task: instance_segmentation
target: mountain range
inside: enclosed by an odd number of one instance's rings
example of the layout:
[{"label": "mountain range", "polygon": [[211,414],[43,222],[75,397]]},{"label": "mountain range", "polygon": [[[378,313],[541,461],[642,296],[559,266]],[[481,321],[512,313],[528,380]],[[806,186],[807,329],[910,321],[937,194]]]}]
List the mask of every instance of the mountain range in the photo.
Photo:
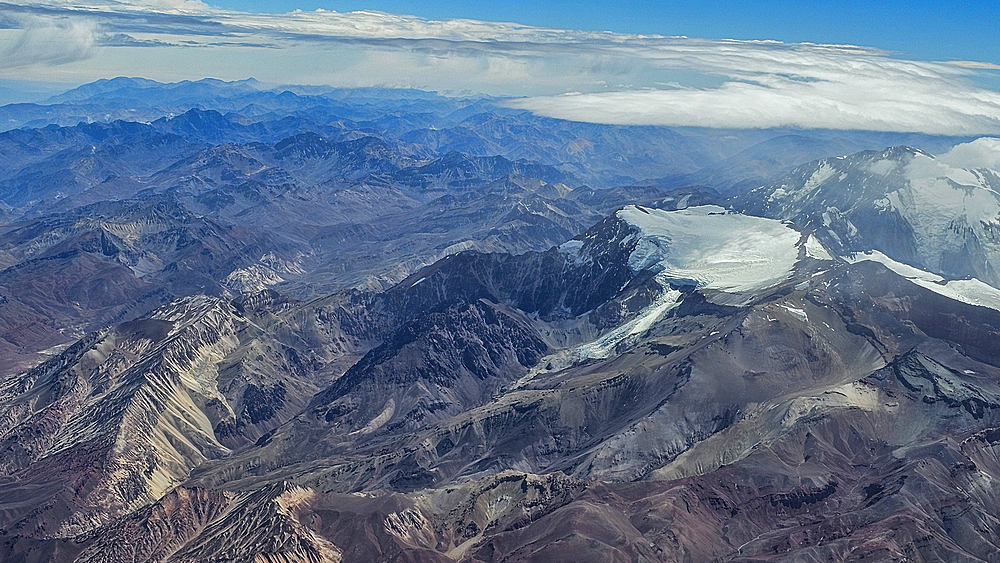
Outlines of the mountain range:
[{"label": "mountain range", "polygon": [[[548,120],[503,108],[503,100],[451,98],[417,91],[270,89],[256,82],[161,83],[117,78],[78,88],[40,105],[0,108],[19,127],[0,134],[0,372],[0,559],[7,561],[513,562],[518,561],[996,561],[999,552],[1000,284],[996,239],[1000,216],[1000,148],[995,139],[953,139],[869,133],[679,130],[600,126]],[[109,108],[142,114],[134,120],[93,118]],[[891,145],[903,136],[921,147]]]}]

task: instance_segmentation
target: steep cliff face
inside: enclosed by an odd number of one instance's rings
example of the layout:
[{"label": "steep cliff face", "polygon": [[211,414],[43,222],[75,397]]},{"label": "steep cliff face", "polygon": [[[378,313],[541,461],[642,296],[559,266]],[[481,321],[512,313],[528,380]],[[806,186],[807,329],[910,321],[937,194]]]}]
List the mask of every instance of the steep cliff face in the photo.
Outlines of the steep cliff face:
[{"label": "steep cliff face", "polygon": [[788,277],[806,245],[801,233],[776,221],[732,213],[718,206],[705,206],[667,211],[631,205],[621,209],[576,238],[546,252],[515,255],[468,252],[449,257],[414,274],[384,294],[385,308],[406,314],[425,309],[444,299],[485,299],[506,304],[547,321],[573,318],[600,310],[606,304],[641,287],[695,287],[712,293],[747,294],[774,286]]}]

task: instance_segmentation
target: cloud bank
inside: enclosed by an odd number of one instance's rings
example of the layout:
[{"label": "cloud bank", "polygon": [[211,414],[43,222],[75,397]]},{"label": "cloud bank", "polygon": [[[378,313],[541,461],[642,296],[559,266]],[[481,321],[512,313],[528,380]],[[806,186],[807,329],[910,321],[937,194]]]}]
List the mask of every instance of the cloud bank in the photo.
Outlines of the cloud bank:
[{"label": "cloud bank", "polygon": [[972,61],[924,62],[898,58],[877,49],[853,46],[703,39],[577,31],[468,20],[434,21],[412,16],[369,12],[297,11],[285,14],[254,14],[218,9],[196,0],[91,0],[87,3],[49,0],[0,4],[0,78],[83,82],[120,75],[140,75],[160,80],[252,77],[276,83],[406,87],[515,96],[508,105],[556,118],[612,124],[754,128],[783,127],[901,131],[963,135],[1000,134],[1000,93],[980,85],[979,77],[996,75],[997,65]]},{"label": "cloud bank", "polygon": [[956,145],[946,153],[939,156],[938,160],[956,167],[971,169],[987,168],[1000,171],[1000,138],[988,137],[983,137],[974,141]]}]

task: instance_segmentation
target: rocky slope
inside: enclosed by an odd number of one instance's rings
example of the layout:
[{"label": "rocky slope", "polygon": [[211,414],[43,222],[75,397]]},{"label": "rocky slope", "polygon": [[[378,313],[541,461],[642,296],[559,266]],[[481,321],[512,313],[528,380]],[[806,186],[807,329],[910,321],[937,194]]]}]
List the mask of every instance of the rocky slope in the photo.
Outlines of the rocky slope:
[{"label": "rocky slope", "polygon": [[0,430],[6,503],[3,508],[8,530],[39,538],[86,532],[158,499],[187,478],[193,468],[207,460],[227,455],[233,445],[252,443],[258,436],[300,409],[318,387],[308,379],[302,358],[294,348],[280,344],[224,301],[207,297],[183,299],[153,312],[150,316],[92,333],[52,359],[3,384],[2,395],[4,418]]},{"label": "rocky slope", "polygon": [[[298,304],[269,291],[230,304],[207,298],[179,302],[146,318],[95,334],[6,386],[6,474],[5,557],[97,561],[120,556],[160,561],[233,560],[253,554],[282,561],[420,560],[431,561],[762,559],[844,558],[851,552],[861,559],[985,557],[994,549],[987,524],[994,516],[990,434],[999,392],[992,375],[1000,358],[992,345],[1000,320],[989,299],[971,302],[967,284],[949,289],[888,259],[835,260],[816,239],[777,221],[748,217],[712,207],[665,211],[632,206],[618,211],[579,237],[546,252],[517,255],[461,253],[418,272],[383,294],[346,293]],[[52,470],[76,459],[80,484],[52,489]],[[115,449],[123,432],[143,439]]]}]

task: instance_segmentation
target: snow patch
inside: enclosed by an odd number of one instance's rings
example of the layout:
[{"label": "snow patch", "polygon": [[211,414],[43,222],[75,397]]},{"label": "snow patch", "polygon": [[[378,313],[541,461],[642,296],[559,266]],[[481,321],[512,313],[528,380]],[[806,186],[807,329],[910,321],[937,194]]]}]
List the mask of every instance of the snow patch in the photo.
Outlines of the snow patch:
[{"label": "snow patch", "polygon": [[855,263],[866,261],[878,262],[884,265],[895,273],[906,278],[917,285],[949,298],[968,304],[990,308],[1000,311],[1000,289],[995,288],[977,279],[944,281],[941,276],[896,261],[877,251],[856,254],[850,262]]},{"label": "snow patch", "polygon": [[805,249],[807,257],[819,260],[832,260],[834,259],[821,243],[816,236],[810,233],[805,243]]},{"label": "snow patch", "polygon": [[823,162],[820,166],[810,177],[806,182],[803,190],[808,191],[822,184],[834,176],[837,171],[827,162]]},{"label": "snow patch", "polygon": [[[608,357],[625,341],[631,337],[642,335],[672,309],[677,306],[682,295],[680,291],[670,289],[663,292],[653,303],[641,311],[637,317],[627,323],[613,329],[594,341],[579,346],[570,350],[570,359],[575,363],[589,359],[603,359]],[[666,286],[667,282],[663,279],[662,284]]]},{"label": "snow patch", "polygon": [[808,316],[806,312],[802,309],[784,305],[781,307],[793,316],[804,323],[808,323]]},{"label": "snow patch", "polygon": [[589,263],[592,258],[586,253],[582,252],[584,244],[582,240],[570,240],[556,247],[559,252],[567,256],[567,259],[570,264],[577,265],[583,265]]},{"label": "snow patch", "polygon": [[691,280],[698,288],[737,293],[757,291],[771,287],[788,278],[797,260],[800,233],[779,221],[727,212],[724,208],[716,206],[701,206],[675,211],[642,208],[631,205],[619,211],[616,216],[637,229],[639,238],[629,259],[629,268],[635,272],[650,269],[670,280]]},{"label": "snow patch", "polygon": [[575,253],[579,252],[582,248],[584,243],[580,240],[573,239],[568,241],[557,247],[561,252],[570,253]]},{"label": "snow patch", "polygon": [[898,163],[891,159],[884,159],[872,163],[868,168],[870,172],[879,175],[887,175],[897,169]]}]

